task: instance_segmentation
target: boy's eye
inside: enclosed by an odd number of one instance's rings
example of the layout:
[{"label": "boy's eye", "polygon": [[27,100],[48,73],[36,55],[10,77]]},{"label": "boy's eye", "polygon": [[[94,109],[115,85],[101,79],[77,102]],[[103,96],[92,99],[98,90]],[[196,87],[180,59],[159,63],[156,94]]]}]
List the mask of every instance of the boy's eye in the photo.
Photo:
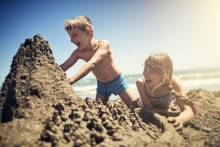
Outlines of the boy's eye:
[{"label": "boy's eye", "polygon": [[78,36],[78,34],[73,34],[72,37],[74,37],[74,38]]}]

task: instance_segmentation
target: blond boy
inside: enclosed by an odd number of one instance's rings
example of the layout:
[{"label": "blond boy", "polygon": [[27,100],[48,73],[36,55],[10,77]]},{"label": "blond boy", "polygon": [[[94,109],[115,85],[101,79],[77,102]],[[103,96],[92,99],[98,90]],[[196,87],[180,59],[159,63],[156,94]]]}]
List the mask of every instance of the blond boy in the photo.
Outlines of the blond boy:
[{"label": "blond boy", "polygon": [[101,99],[103,103],[107,102],[111,94],[119,95],[126,104],[130,106],[134,100],[133,96],[128,88],[128,85],[122,74],[120,70],[116,65],[112,53],[111,47],[109,41],[105,40],[97,40],[93,39],[93,28],[92,23],[88,17],[84,16],[78,16],[78,17],[65,21],[65,28],[71,39],[71,42],[75,44],[78,48],[73,51],[71,55],[64,63],[60,65],[63,71],[67,70],[72,66],[80,59],[84,60],[86,63],[72,76],[67,79],[72,84],[76,82],[85,76],[91,71],[95,76],[97,80],[97,88],[96,99]]}]

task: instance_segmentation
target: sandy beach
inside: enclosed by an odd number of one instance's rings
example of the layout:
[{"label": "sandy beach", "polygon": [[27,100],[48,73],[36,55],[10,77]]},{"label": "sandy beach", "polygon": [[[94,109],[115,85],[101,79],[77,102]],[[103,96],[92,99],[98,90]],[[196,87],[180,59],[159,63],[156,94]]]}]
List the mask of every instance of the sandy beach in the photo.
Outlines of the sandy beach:
[{"label": "sandy beach", "polygon": [[3,83],[0,96],[0,116],[1,120],[0,127],[0,146],[77,146],[103,146],[137,147],[146,146],[192,146],[196,147],[205,146],[220,146],[220,89],[215,91],[210,91],[198,88],[189,90],[187,96],[195,102],[198,108],[198,112],[193,120],[180,131],[176,131],[172,124],[168,123],[166,117],[149,112],[147,109],[139,108],[132,109],[127,107],[119,98],[108,102],[107,105],[94,101],[94,98],[88,97],[83,99],[77,96],[71,85],[65,81],[66,75],[55,61],[52,51],[47,41],[37,34],[32,38],[27,39],[19,48],[13,59],[10,72]]}]

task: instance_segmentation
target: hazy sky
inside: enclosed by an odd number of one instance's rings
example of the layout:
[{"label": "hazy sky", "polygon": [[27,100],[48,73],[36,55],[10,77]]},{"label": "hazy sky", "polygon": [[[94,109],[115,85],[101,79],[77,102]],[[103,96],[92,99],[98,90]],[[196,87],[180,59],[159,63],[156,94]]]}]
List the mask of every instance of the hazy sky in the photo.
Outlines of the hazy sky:
[{"label": "hazy sky", "polygon": [[[44,39],[48,40],[54,54],[56,61],[60,64],[68,58],[71,53],[76,47],[71,43],[69,38],[64,29],[64,20],[81,15],[86,15],[92,20],[95,28],[94,35],[96,39],[106,39],[110,41],[115,58],[118,65],[124,74],[138,73],[142,73],[142,70],[145,57],[154,51],[163,51],[168,53],[173,60],[175,70],[197,68],[220,67],[220,0],[108,0],[93,0],[89,1],[77,0],[50,0],[52,1],[44,0],[6,0],[0,2],[0,15],[1,21],[0,26],[0,82],[2,83],[5,77],[9,72],[12,59],[20,45],[27,38],[33,37],[33,35],[39,33]],[[80,61],[67,72],[73,74],[85,63]]]}]

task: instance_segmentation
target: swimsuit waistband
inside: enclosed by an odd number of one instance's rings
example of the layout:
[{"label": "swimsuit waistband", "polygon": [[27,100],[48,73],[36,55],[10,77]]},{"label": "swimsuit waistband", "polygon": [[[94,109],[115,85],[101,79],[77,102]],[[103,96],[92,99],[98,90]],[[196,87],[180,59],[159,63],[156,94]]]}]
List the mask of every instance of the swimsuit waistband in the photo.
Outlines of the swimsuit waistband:
[{"label": "swimsuit waistband", "polygon": [[105,84],[109,84],[114,82],[122,78],[123,78],[125,77],[121,74],[119,74],[116,78],[108,82],[104,83],[98,80],[96,80],[100,83]]}]

